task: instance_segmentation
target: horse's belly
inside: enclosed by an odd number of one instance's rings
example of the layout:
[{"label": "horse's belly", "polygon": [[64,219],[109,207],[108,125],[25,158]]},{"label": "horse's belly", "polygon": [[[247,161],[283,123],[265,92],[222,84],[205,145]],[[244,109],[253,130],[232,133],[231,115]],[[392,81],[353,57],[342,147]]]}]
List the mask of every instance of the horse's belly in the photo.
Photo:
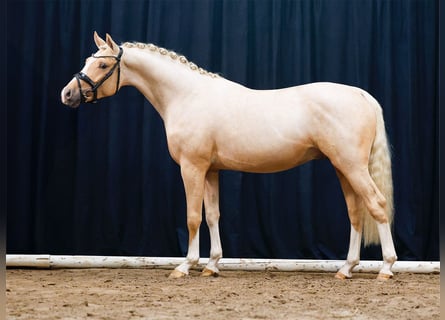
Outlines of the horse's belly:
[{"label": "horse's belly", "polygon": [[266,146],[253,144],[248,147],[245,146],[238,148],[234,145],[230,148],[220,149],[212,160],[212,167],[218,169],[222,169],[261,173],[265,173],[276,172],[286,170],[311,160],[323,157],[320,151],[315,148],[303,145],[300,146],[292,145],[281,146],[273,145]]},{"label": "horse's belly", "polygon": [[272,111],[266,106],[270,104],[263,105],[247,106],[239,113],[221,115],[220,122],[214,127],[219,128],[214,131],[215,143],[215,152],[212,164],[220,168],[250,172],[274,172],[286,170],[308,161],[322,156],[312,143],[310,123],[304,110],[297,110],[293,104],[279,101]]}]

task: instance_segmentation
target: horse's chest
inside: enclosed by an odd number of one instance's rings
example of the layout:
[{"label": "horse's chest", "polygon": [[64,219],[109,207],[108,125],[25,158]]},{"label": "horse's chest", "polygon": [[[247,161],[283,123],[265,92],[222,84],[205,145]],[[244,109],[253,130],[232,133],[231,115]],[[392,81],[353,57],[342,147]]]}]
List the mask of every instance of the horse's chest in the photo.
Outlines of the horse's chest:
[{"label": "horse's chest", "polygon": [[200,130],[197,127],[194,131],[192,124],[189,128],[173,129],[167,130],[167,140],[169,152],[173,159],[179,164],[184,157],[192,161],[195,159],[210,159],[212,154],[213,144],[212,138],[206,131]]}]

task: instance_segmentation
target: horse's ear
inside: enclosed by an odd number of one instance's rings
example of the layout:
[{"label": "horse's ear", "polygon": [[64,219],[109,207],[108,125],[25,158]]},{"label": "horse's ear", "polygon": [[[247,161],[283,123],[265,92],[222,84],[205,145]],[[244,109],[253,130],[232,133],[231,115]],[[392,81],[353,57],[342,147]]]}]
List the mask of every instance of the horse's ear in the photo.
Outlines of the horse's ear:
[{"label": "horse's ear", "polygon": [[105,45],[106,45],[106,42],[101,38],[99,36],[95,30],[94,32],[94,40],[96,45],[99,49]]},{"label": "horse's ear", "polygon": [[117,53],[119,51],[119,47],[118,46],[107,32],[106,37],[106,42],[109,47],[113,50],[113,52]]}]

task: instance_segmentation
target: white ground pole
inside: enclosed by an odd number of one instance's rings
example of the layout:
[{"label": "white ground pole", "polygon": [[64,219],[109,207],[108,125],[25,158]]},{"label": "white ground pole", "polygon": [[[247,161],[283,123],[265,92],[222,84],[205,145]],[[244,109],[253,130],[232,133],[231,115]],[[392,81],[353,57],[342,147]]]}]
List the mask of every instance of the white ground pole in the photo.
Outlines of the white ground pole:
[{"label": "white ground pole", "polygon": [[[50,269],[67,268],[131,268],[162,269],[173,269],[185,260],[183,257],[135,257],[113,256],[88,256],[50,255],[46,254],[36,255],[22,255],[10,254],[6,256],[6,267],[46,268]],[[303,260],[281,259],[254,259],[222,258],[218,265],[220,270],[268,271],[295,271],[318,272],[337,272],[340,267],[344,264],[344,260]],[[424,273],[440,273],[440,261],[397,261],[393,266],[392,271],[397,272]],[[383,261],[371,261],[363,260],[354,268],[354,272],[372,273],[380,271]],[[208,258],[201,258],[195,269],[203,269],[208,262]]]}]

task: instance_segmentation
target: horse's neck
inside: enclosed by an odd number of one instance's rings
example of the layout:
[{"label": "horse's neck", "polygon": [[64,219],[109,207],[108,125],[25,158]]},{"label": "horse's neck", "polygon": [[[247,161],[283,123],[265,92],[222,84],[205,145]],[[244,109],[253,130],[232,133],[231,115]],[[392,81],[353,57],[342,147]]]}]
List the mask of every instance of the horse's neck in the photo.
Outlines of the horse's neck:
[{"label": "horse's neck", "polygon": [[127,85],[136,87],[153,105],[163,119],[164,119],[169,108],[186,95],[191,94],[200,81],[199,77],[199,73],[191,71],[177,61],[156,52],[134,48],[125,48],[123,60],[121,86]]}]

